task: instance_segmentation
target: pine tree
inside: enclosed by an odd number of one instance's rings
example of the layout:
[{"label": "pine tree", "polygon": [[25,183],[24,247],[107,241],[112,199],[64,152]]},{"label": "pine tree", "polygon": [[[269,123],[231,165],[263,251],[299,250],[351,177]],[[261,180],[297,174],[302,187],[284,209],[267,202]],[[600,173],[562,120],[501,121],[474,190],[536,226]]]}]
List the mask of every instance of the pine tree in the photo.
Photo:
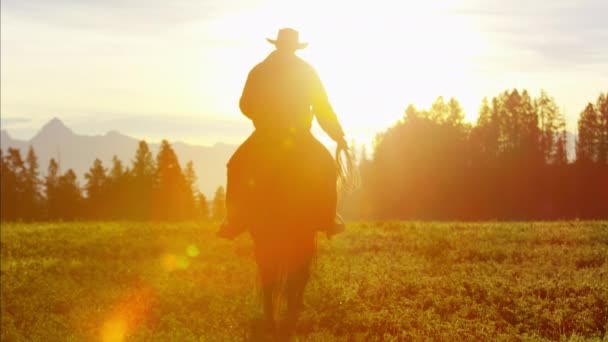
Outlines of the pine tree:
[{"label": "pine tree", "polygon": [[202,220],[209,220],[210,216],[210,214],[208,202],[206,196],[201,192],[199,192],[197,196],[197,202],[198,214]]},{"label": "pine tree", "polygon": [[450,108],[445,102],[442,96],[439,96],[436,100],[432,105],[430,109],[425,115],[434,122],[441,123],[445,122],[448,120]]},{"label": "pine tree", "polygon": [[16,176],[6,160],[0,147],[0,182],[1,180],[0,189],[1,193],[0,198],[0,219],[4,221],[13,219],[16,191]]},{"label": "pine tree", "polygon": [[52,220],[60,218],[60,204],[61,204],[59,196],[59,165],[54,158],[50,159],[46,177],[45,178],[45,189],[47,209],[47,217]]},{"label": "pine tree", "polygon": [[160,148],[157,157],[157,185],[155,199],[155,213],[159,219],[168,220],[175,220],[184,219],[187,215],[189,202],[188,195],[188,186],[175,153],[168,141],[162,140]]},{"label": "pine tree", "polygon": [[598,118],[598,133],[597,162],[602,165],[608,164],[608,93],[599,95],[597,102],[596,107]]},{"label": "pine tree", "polygon": [[538,115],[534,106],[534,102],[527,91],[523,89],[521,99],[521,106],[520,110],[521,114],[521,123],[520,130],[521,134],[520,151],[523,163],[529,166],[538,168],[544,164],[543,153],[540,147],[540,130],[538,126]]},{"label": "pine tree", "polygon": [[608,188],[608,169],[606,166],[606,150],[605,141],[607,133],[604,118],[605,113],[600,112],[605,109],[605,95],[600,95],[595,107],[590,102],[581,113],[578,122],[578,137],[576,145],[577,198],[575,202],[578,208],[578,216],[582,218],[600,218],[604,217],[604,213],[608,212],[608,192],[598,190]]},{"label": "pine tree", "polygon": [[112,179],[116,181],[121,179],[121,178],[125,176],[126,172],[123,165],[121,160],[115,155],[114,155],[112,159],[112,167],[109,174],[110,179]]},{"label": "pine tree", "polygon": [[138,219],[150,219],[152,211],[152,200],[154,193],[157,174],[156,166],[152,155],[146,142],[144,140],[140,141],[132,164],[129,188],[126,190],[129,203],[129,211],[132,217]]},{"label": "pine tree", "polygon": [[470,137],[470,144],[472,148],[472,162],[477,166],[489,166],[494,164],[501,153],[499,141],[500,133],[500,122],[498,114],[498,108],[493,106],[498,105],[498,100],[494,98],[491,106],[487,98],[483,98],[480,108],[476,126],[472,129]]},{"label": "pine tree", "polygon": [[59,203],[59,217],[65,220],[75,220],[83,217],[82,208],[82,195],[75,172],[70,168],[66,173],[59,178],[57,191]]},{"label": "pine tree", "polygon": [[132,168],[133,175],[137,178],[147,178],[154,177],[156,169],[153,156],[146,142],[143,140],[139,142]]},{"label": "pine tree", "polygon": [[27,196],[26,191],[27,171],[19,150],[15,148],[9,148],[6,160],[7,169],[9,170],[9,178],[7,179],[8,187],[8,197],[9,203],[7,219],[10,220],[20,220],[27,217]]},{"label": "pine tree", "polygon": [[597,113],[593,105],[589,103],[580,115],[578,122],[578,135],[576,147],[576,159],[577,163],[587,164],[588,163],[595,163],[598,159],[599,122]]},{"label": "pine tree", "polygon": [[39,179],[39,167],[38,160],[33,148],[30,145],[26,159],[25,180],[25,195],[26,201],[25,205],[26,213],[29,219],[36,219],[41,218],[42,199],[40,187],[41,183]]},{"label": "pine tree", "polygon": [[226,215],[225,200],[225,192],[224,188],[220,186],[216,190],[213,201],[213,206],[212,208],[213,212],[212,216],[213,220],[220,221],[224,219]]},{"label": "pine tree", "polygon": [[187,213],[185,214],[189,217],[193,217],[195,213],[196,201],[195,196],[199,191],[196,185],[197,178],[192,161],[189,161],[186,166],[184,173],[184,178],[186,185],[186,190],[185,197]]},{"label": "pine tree", "polygon": [[107,182],[108,216],[114,219],[123,219],[128,218],[129,205],[128,186],[130,183],[128,178],[129,176],[129,170],[124,168],[122,161],[115,155],[112,157],[112,167],[109,173]]},{"label": "pine tree", "polygon": [[463,125],[465,116],[462,108],[459,102],[455,98],[450,98],[450,99],[447,105],[448,107],[448,113],[446,122],[453,126],[459,126]]},{"label": "pine tree", "polygon": [[108,184],[108,179],[106,173],[107,172],[103,165],[102,161],[99,159],[95,159],[92,166],[85,175],[86,183],[84,188],[87,195],[86,204],[87,202],[87,216],[91,218],[98,219],[106,218],[107,214],[108,200],[107,196]]},{"label": "pine tree", "polygon": [[566,137],[561,135],[565,128],[565,120],[553,98],[548,95],[545,91],[541,91],[540,97],[535,100],[535,108],[538,114],[540,130],[540,138],[539,142],[545,163],[558,163],[557,149],[564,147],[558,145],[558,140],[561,139],[560,144],[565,144]]},{"label": "pine tree", "polygon": [[553,157],[553,163],[557,165],[564,165],[568,163],[567,148],[567,135],[564,127],[559,134],[557,140],[555,144],[555,153]]}]

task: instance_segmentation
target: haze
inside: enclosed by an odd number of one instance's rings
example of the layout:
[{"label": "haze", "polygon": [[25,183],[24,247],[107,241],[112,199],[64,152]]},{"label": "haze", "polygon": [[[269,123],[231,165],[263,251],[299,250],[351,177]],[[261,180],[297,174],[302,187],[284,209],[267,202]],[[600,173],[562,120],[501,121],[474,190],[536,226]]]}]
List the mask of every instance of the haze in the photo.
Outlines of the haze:
[{"label": "haze", "polygon": [[88,1],[4,0],[1,4],[1,126],[17,138],[28,139],[50,118],[59,117],[77,132],[84,134],[101,134],[111,130],[154,141],[164,138],[197,144],[240,143],[251,130],[251,124],[240,114],[237,104],[247,71],[273,49],[263,38],[276,36],[277,29],[288,25],[301,31],[301,39],[311,44],[300,54],[317,68],[349,138],[368,143],[376,133],[400,119],[408,103],[424,108],[439,96],[458,98],[471,121],[475,120],[481,99],[511,88],[526,88],[535,96],[542,88],[555,98],[565,113],[569,131],[574,131],[578,115],[587,102],[595,100],[608,83],[608,23],[605,19],[608,3],[602,0],[574,1],[482,1],[474,0],[422,2],[416,1],[370,1],[353,3],[320,1],[223,0],[201,1]]}]

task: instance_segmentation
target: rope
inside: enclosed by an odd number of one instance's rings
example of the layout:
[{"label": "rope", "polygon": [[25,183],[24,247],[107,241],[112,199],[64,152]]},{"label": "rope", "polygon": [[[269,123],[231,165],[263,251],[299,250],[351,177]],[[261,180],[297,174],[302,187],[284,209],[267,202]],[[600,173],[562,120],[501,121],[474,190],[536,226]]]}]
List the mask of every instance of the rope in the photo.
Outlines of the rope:
[{"label": "rope", "polygon": [[338,178],[337,185],[339,201],[342,200],[343,196],[352,193],[360,187],[361,181],[359,170],[357,166],[353,161],[352,152],[349,148],[343,148],[337,147],[336,150],[335,156],[338,172]]}]

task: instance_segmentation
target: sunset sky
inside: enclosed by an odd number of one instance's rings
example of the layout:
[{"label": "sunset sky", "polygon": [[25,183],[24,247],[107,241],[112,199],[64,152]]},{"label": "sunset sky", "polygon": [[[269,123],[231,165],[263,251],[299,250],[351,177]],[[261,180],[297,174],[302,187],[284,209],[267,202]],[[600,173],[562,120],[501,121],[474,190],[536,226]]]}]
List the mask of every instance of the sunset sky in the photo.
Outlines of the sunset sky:
[{"label": "sunset sky", "polygon": [[543,87],[565,111],[569,129],[573,130],[579,113],[588,101],[595,101],[601,91],[608,91],[608,0],[528,0],[379,1],[193,0],[168,1],[154,0],[1,0],[1,125],[15,138],[28,139],[52,117],[58,117],[77,132],[83,134],[103,134],[110,130],[153,141],[163,138],[207,145],[219,142],[240,143],[251,130],[251,124],[239,113],[238,100],[248,71],[273,49],[264,38],[275,37],[278,28],[290,26],[298,29],[309,47],[299,54],[317,68],[349,139],[365,142],[400,118],[408,102],[425,108],[439,95],[457,98],[466,110],[468,120],[474,121],[482,98],[492,96],[508,88],[527,88],[535,97]]}]

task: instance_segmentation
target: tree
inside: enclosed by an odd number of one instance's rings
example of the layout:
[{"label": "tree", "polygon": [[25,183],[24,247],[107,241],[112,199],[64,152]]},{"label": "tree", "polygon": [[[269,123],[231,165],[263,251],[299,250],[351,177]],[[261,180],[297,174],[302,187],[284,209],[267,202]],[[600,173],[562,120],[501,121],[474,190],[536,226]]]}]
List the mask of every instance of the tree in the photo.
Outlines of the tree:
[{"label": "tree", "polygon": [[582,164],[595,163],[598,159],[599,152],[598,150],[598,146],[600,131],[598,115],[593,105],[589,103],[580,115],[578,122],[578,135],[576,147],[576,162]]},{"label": "tree", "polygon": [[498,216],[498,209],[495,202],[501,191],[499,179],[502,175],[497,171],[501,170],[500,164],[503,157],[503,149],[505,144],[501,139],[504,129],[504,119],[505,111],[501,109],[503,93],[489,101],[486,97],[482,100],[476,125],[471,131],[468,144],[470,148],[469,153],[470,172],[469,177],[477,184],[468,190],[471,208],[475,208],[469,217],[474,218],[492,218]]},{"label": "tree", "polygon": [[139,142],[135,157],[132,162],[131,174],[129,187],[126,191],[130,209],[131,217],[138,219],[148,219],[151,217],[154,191],[157,173],[156,166],[152,155],[146,142],[143,140]]},{"label": "tree", "polygon": [[[549,164],[562,162],[565,146],[559,146],[566,144],[566,137],[564,133],[565,129],[565,120],[553,98],[548,95],[545,91],[541,91],[540,97],[534,101],[539,120],[540,132],[540,148],[545,162]],[[558,149],[564,149],[560,151],[561,156],[557,156]]]},{"label": "tree", "polygon": [[5,160],[7,171],[7,177],[6,182],[8,186],[6,196],[7,194],[8,205],[6,219],[9,220],[21,220],[27,217],[27,199],[26,188],[27,172],[25,164],[18,149],[14,148],[8,148],[8,154]]},{"label": "tree", "polygon": [[137,178],[141,178],[154,177],[156,169],[153,157],[151,152],[145,140],[139,142],[132,168],[133,175]]},{"label": "tree", "polygon": [[130,170],[124,168],[122,161],[115,155],[112,157],[112,167],[109,173],[107,181],[108,214],[110,218],[117,219],[124,219],[129,217],[130,203],[129,198],[130,174]]},{"label": "tree", "polygon": [[224,219],[226,215],[225,200],[225,190],[221,185],[216,191],[213,200],[213,206],[212,208],[213,212],[212,216],[213,220],[220,221]]},{"label": "tree", "polygon": [[98,219],[106,218],[107,214],[108,200],[107,196],[108,184],[108,180],[105,169],[101,160],[99,159],[95,159],[92,166],[85,175],[86,182],[85,187],[85,191],[87,195],[86,202],[87,215],[89,218]]},{"label": "tree", "polygon": [[[573,198],[566,149],[567,140],[564,119],[553,99],[544,91],[535,99],[525,90],[512,89],[501,93],[490,99],[483,98],[477,123],[473,128],[464,122],[464,114],[456,99],[451,99],[447,102],[440,96],[428,110],[418,110],[412,104],[406,108],[404,117],[375,139],[373,158],[361,170],[363,187],[358,201],[370,204],[372,217],[396,219],[526,219],[560,217],[568,210],[568,202]],[[366,205],[351,205],[362,211]]]},{"label": "tree", "polygon": [[126,171],[121,161],[115,154],[112,159],[112,167],[109,174],[110,179],[117,180],[121,179],[123,177],[127,174],[127,169]]},{"label": "tree", "polygon": [[448,114],[446,120],[447,123],[453,126],[459,126],[463,125],[464,121],[464,116],[465,118],[464,112],[461,106],[457,100],[451,97],[448,103]]},{"label": "tree", "polygon": [[608,95],[601,94],[594,107],[590,102],[581,113],[578,122],[578,137],[576,145],[576,177],[577,192],[576,201],[579,216],[583,218],[604,218],[608,210],[608,192],[598,190],[608,188],[608,166],[607,162],[608,138],[608,106],[606,98]]},{"label": "tree", "polygon": [[430,110],[426,112],[422,112],[423,116],[428,118],[434,122],[440,123],[448,121],[449,111],[449,106],[445,102],[442,96],[439,96],[431,106]]},{"label": "tree", "polygon": [[197,196],[197,202],[198,214],[202,220],[208,220],[210,217],[210,213],[207,199],[205,195],[201,192],[199,192]]},{"label": "tree", "polygon": [[519,90],[515,89],[513,91],[504,93],[498,100],[499,125],[501,133],[498,140],[501,144],[501,154],[508,159],[507,162],[518,167],[528,167],[533,164],[542,164],[542,154],[539,146],[539,138],[538,117],[534,107],[533,101],[525,89],[520,95]]},{"label": "tree", "polygon": [[65,220],[75,220],[83,217],[82,208],[82,195],[75,172],[70,168],[66,173],[59,178],[58,182],[57,195],[59,202],[59,217]]},{"label": "tree", "polygon": [[462,201],[458,201],[459,190],[466,185],[462,180],[466,174],[466,159],[462,158],[467,152],[467,144],[468,128],[461,122],[462,114],[459,103],[452,99],[448,105],[440,96],[428,111],[420,111],[411,105],[407,108],[403,119],[377,137],[373,157],[366,171],[361,170],[366,176],[364,193],[369,195],[373,215],[380,218],[403,219],[414,218],[437,219],[451,216]]},{"label": "tree", "polygon": [[59,219],[61,216],[60,208],[61,204],[61,200],[59,196],[59,166],[53,157],[52,159],[50,159],[46,178],[44,184],[45,184],[45,188],[47,208],[47,217],[52,220]]},{"label": "tree", "polygon": [[[539,192],[533,190],[542,181],[544,174],[543,168],[546,162],[543,153],[536,102],[526,90],[520,91],[515,89],[506,91],[496,96],[490,101],[483,99],[477,125],[472,131],[469,141],[471,147],[470,164],[473,171],[470,175],[473,185],[471,189],[473,198],[472,208],[484,213],[486,218],[508,217],[525,219],[530,217],[542,203]],[[551,99],[546,95],[546,101]]]},{"label": "tree", "polygon": [[491,107],[487,98],[483,98],[480,108],[476,126],[472,130],[470,138],[470,142],[472,149],[472,154],[473,162],[477,165],[483,165],[487,166],[495,163],[500,152],[499,146],[500,126],[500,121],[498,115],[498,102],[496,98],[493,98]]},{"label": "tree", "polygon": [[189,161],[186,166],[184,173],[184,178],[186,185],[186,192],[185,197],[186,195],[187,216],[191,217],[194,216],[196,204],[195,194],[199,192],[198,188],[196,185],[197,178],[192,161]]},{"label": "tree", "polygon": [[188,209],[194,207],[191,204],[192,197],[189,193],[188,185],[180,167],[177,156],[168,141],[162,140],[160,148],[157,157],[157,187],[156,189],[154,211],[157,218],[164,220],[180,220],[186,218],[188,213]]},{"label": "tree", "polygon": [[597,134],[598,136],[597,159],[597,163],[604,165],[608,165],[608,93],[599,95],[597,102],[596,107],[598,119],[597,120],[598,130]]},{"label": "tree", "polygon": [[558,136],[555,145],[555,150],[552,162],[558,165],[566,165],[568,162],[567,147],[567,134],[564,126]]},{"label": "tree", "polygon": [[27,219],[37,219],[41,218],[42,199],[40,187],[41,183],[39,179],[39,167],[38,160],[33,148],[30,145],[25,163],[26,164],[24,176],[24,213]]},{"label": "tree", "polygon": [[5,158],[1,148],[0,150],[0,189],[1,193],[0,198],[0,219],[4,221],[13,219],[15,209],[16,187],[16,176],[10,167],[8,162]]}]

